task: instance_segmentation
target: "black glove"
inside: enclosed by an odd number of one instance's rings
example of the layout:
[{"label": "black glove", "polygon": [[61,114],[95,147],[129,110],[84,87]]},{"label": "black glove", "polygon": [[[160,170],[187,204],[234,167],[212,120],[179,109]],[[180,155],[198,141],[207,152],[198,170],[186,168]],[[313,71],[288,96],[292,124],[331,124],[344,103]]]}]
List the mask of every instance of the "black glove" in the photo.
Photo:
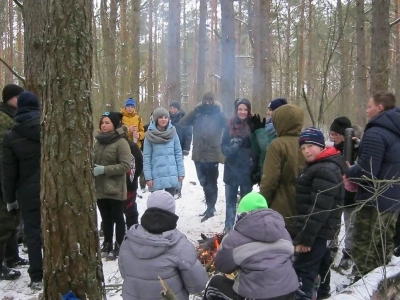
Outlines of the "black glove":
[{"label": "black glove", "polygon": [[261,125],[262,127],[260,128],[265,128],[266,122],[267,122],[266,118],[263,118]]},{"label": "black glove", "polygon": [[242,143],[242,139],[238,138],[234,138],[230,140],[230,143],[233,148],[238,149],[239,149]]},{"label": "black glove", "polygon": [[250,119],[250,128],[252,133],[256,131],[258,129],[265,127],[265,124],[263,127],[262,124],[261,119],[259,114],[254,114]]},{"label": "black glove", "polygon": [[189,155],[189,151],[188,150],[184,150],[182,151],[183,155],[184,156],[185,156]]}]

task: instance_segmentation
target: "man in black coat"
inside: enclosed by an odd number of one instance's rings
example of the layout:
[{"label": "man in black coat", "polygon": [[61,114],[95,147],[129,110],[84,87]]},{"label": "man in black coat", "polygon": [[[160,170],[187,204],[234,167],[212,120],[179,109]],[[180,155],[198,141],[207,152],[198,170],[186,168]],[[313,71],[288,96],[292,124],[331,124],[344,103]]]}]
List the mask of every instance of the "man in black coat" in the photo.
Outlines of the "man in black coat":
[{"label": "man in black coat", "polygon": [[38,290],[42,289],[43,270],[42,267],[42,256],[40,200],[40,165],[41,155],[40,132],[40,111],[38,98],[32,92],[23,92],[18,96],[16,113],[14,117],[15,123],[11,129],[5,135],[3,141],[3,158],[2,165],[3,191],[4,199],[7,204],[8,211],[16,213],[18,209],[21,209],[25,232],[30,266],[28,270],[31,281],[29,285],[32,289]]}]

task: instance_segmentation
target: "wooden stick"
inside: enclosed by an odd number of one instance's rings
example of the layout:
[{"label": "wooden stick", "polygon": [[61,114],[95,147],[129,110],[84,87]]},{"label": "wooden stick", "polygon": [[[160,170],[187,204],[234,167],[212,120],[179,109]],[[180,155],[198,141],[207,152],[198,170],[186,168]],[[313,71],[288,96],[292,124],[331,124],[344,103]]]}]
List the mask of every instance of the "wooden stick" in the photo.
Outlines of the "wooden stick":
[{"label": "wooden stick", "polygon": [[167,284],[158,276],[159,279],[162,286],[164,290],[161,292],[161,296],[166,300],[178,300],[178,299],[175,294],[171,291]]}]

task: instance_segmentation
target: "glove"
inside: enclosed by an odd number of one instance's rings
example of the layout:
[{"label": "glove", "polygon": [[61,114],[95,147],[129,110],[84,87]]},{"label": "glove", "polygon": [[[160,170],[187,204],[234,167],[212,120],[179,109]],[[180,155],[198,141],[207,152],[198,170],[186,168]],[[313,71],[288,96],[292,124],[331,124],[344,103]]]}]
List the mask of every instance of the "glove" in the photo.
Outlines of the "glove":
[{"label": "glove", "polygon": [[264,117],[261,124],[261,128],[265,128],[267,121],[266,117],[265,119]]},{"label": "glove", "polygon": [[[250,127],[252,133],[254,132],[258,129],[266,127],[265,126],[265,122],[263,127],[262,124],[261,119],[259,114],[254,114],[250,119],[251,124]],[[265,121],[265,118],[264,119]]]},{"label": "glove", "polygon": [[189,151],[187,150],[183,150],[182,152],[184,156],[185,156],[189,155]]},{"label": "glove", "polygon": [[7,211],[11,213],[12,214],[16,214],[18,209],[19,209],[19,206],[17,201],[15,201],[11,203],[7,203]]},{"label": "glove", "polygon": [[238,138],[234,138],[232,139],[231,139],[230,143],[233,148],[235,149],[239,149],[242,143],[242,139]]},{"label": "glove", "polygon": [[93,171],[95,177],[96,176],[97,176],[105,173],[104,168],[105,170],[105,167],[101,165],[96,165],[95,163],[95,167]]}]

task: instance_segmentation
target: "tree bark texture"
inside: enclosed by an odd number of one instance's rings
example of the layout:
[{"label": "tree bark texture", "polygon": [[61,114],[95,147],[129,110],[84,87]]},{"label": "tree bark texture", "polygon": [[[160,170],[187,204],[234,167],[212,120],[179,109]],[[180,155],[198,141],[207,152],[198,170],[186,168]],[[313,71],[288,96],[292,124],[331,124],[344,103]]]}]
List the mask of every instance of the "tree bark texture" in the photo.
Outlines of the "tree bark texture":
[{"label": "tree bark texture", "polygon": [[272,84],[271,73],[272,57],[271,53],[272,49],[271,40],[270,15],[270,10],[271,0],[261,0],[260,3],[260,68],[260,77],[261,81],[260,98],[260,107],[259,111],[264,113],[265,109],[265,104],[272,100]]},{"label": "tree bark texture", "polygon": [[200,0],[200,9],[198,35],[198,47],[197,54],[198,52],[197,61],[197,86],[196,91],[197,99],[200,100],[205,92],[205,83],[206,61],[206,52],[207,40],[206,31],[207,9],[207,0]]},{"label": "tree bark texture", "polygon": [[44,257],[44,286],[43,299],[48,300],[59,299],[64,294],[71,290],[81,299],[105,299],[101,258],[97,228],[96,202],[93,183],[92,160],[93,137],[92,106],[90,97],[93,53],[92,44],[92,1],[58,0],[48,0],[44,3],[49,14],[46,22],[45,41],[45,87],[43,97],[42,141],[41,178],[42,226]]},{"label": "tree bark texture", "polygon": [[131,53],[132,61],[130,81],[131,81],[131,87],[130,94],[139,104],[139,98],[140,76],[140,12],[141,0],[132,0],[132,15],[131,13],[132,26],[131,32],[132,38],[132,45],[130,48],[132,52]]},{"label": "tree bark texture", "polygon": [[[394,61],[395,65],[394,86],[394,90],[397,101],[397,105],[398,104],[400,103],[400,24],[396,24],[394,30],[395,42],[395,51],[394,53],[395,57]],[[400,0],[396,0],[394,1],[395,19],[397,20],[399,17],[399,12]]]},{"label": "tree bark texture", "polygon": [[389,65],[389,53],[390,31],[390,21],[389,17],[390,1],[386,0],[373,0],[372,5],[371,39],[371,61],[370,74],[371,78],[370,87],[370,93],[373,94],[380,90],[388,90],[388,82],[390,70]]},{"label": "tree bark texture", "polygon": [[180,55],[180,23],[181,5],[180,1],[173,0],[169,0],[168,23],[168,58],[167,77],[167,81],[168,91],[167,100],[165,104],[167,104],[169,100],[181,100],[181,88]]},{"label": "tree bark texture", "polygon": [[252,42],[253,48],[252,46],[253,52],[253,83],[252,87],[253,91],[253,105],[257,111],[261,112],[261,87],[262,83],[261,74],[261,31],[260,33],[261,25],[260,27],[261,22],[260,17],[261,17],[260,12],[260,0],[255,0],[254,5],[252,10],[253,16],[251,24],[251,36],[253,43]]}]

